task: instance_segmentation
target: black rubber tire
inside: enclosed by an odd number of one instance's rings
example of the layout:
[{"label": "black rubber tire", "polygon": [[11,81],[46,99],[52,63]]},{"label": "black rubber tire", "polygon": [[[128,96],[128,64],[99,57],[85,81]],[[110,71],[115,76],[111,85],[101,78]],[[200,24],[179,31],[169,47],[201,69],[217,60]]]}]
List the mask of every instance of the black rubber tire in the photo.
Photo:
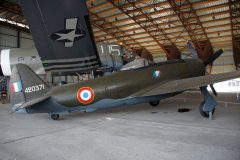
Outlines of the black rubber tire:
[{"label": "black rubber tire", "polygon": [[157,101],[153,101],[149,102],[150,105],[156,107],[154,106],[158,106],[160,102],[159,100]]},{"label": "black rubber tire", "polygon": [[[203,107],[205,102],[204,100],[203,103],[202,101],[199,107],[199,111],[202,116],[206,118],[209,118],[209,112],[207,112],[203,111]],[[215,111],[215,107],[212,111],[212,115],[213,115]]]},{"label": "black rubber tire", "polygon": [[51,114],[51,119],[55,120],[59,120],[60,116],[59,114]]}]

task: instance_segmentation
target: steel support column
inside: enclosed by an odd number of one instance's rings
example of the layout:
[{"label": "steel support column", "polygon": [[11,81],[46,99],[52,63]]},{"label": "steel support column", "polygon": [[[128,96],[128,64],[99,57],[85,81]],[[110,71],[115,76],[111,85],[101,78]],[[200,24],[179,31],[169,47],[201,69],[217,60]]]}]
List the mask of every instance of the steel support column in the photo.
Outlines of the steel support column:
[{"label": "steel support column", "polygon": [[18,48],[22,47],[19,45],[21,45],[20,40],[21,40],[20,36],[20,32],[21,31],[17,30],[17,48]]},{"label": "steel support column", "polygon": [[240,1],[238,0],[229,0],[229,6],[231,22],[231,30],[232,36],[233,54],[234,60],[236,68],[237,71],[240,67]]}]

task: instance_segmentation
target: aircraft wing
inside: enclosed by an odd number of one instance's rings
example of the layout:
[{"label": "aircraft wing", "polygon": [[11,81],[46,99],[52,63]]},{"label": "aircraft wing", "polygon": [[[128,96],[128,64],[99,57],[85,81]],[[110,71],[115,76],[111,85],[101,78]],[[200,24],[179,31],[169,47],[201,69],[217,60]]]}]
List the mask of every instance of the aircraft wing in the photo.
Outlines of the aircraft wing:
[{"label": "aircraft wing", "polygon": [[134,94],[133,97],[150,96],[164,94],[178,92],[196,88],[197,87],[207,86],[208,85],[219,82],[235,78],[240,77],[240,71],[236,71],[238,72],[232,72],[220,74],[212,75],[208,75],[190,78],[174,80],[161,84],[160,83],[162,82],[157,83]]}]

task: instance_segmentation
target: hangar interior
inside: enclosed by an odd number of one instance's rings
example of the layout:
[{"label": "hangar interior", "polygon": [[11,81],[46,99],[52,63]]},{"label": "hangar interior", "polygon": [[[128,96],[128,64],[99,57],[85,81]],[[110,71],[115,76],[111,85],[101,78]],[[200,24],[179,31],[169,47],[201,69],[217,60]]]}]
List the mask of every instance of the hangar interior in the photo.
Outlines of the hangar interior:
[{"label": "hangar interior", "polygon": [[[196,48],[201,59],[205,59],[219,48],[225,48],[225,53],[214,64],[211,73],[220,73],[235,70],[240,62],[238,54],[239,54],[239,2],[234,0],[210,0],[206,1],[196,0],[192,1],[186,0],[171,1],[159,0],[124,1],[88,0],[87,3],[91,17],[91,21],[94,33],[95,39],[97,43],[113,43],[121,45],[129,52],[140,52],[145,49],[152,54],[154,58],[159,58],[163,60],[172,59],[187,58],[191,55],[187,47],[187,43],[190,39]],[[27,22],[23,15],[21,8],[16,0],[2,0],[0,8],[1,22],[1,39],[0,44],[1,48],[25,48],[32,47],[34,44],[28,29]]]},{"label": "hangar interior", "polygon": [[[76,113],[59,122],[49,121],[44,114],[26,116],[22,115],[8,115],[10,110],[7,104],[0,105],[0,159],[77,159],[81,157],[85,159],[166,159],[171,160],[176,159],[207,159],[211,160],[218,159],[240,160],[240,126],[239,93],[240,79],[236,79],[215,85],[218,92],[229,89],[235,93],[219,93],[217,100],[219,106],[216,111],[216,117],[211,121],[197,115],[198,107],[202,96],[196,91],[191,91],[163,101],[159,107],[153,108],[147,104],[143,104],[130,107],[126,106],[121,109],[111,109],[83,115]],[[205,60],[220,48],[224,48],[224,52],[207,70],[209,74],[215,74],[239,70],[240,64],[240,0],[234,0],[102,0],[87,0],[87,6],[89,10],[91,23],[96,43],[107,45],[107,54],[113,54],[108,47],[113,44],[121,47],[124,51],[120,56],[122,60],[137,56],[144,57],[143,51],[151,54],[155,61],[161,61],[191,58],[191,53],[187,46],[187,42],[191,41],[200,59]],[[18,0],[0,0],[0,50],[11,48],[29,48],[34,47],[34,42],[29,30],[28,23],[22,12]],[[80,76],[54,76],[48,77],[47,81],[56,84],[60,81],[73,82],[92,78],[91,72]],[[7,83],[5,77],[1,77],[1,96],[4,101],[5,92]],[[182,113],[176,112],[180,108],[189,108],[190,112]],[[98,50],[104,52],[103,47]]]},{"label": "hangar interior", "polygon": [[[95,39],[98,44],[114,44],[124,47],[122,57],[125,52],[125,56],[134,53],[141,56],[142,51],[145,50],[153,56],[155,61],[162,61],[183,58],[191,58],[191,54],[187,46],[187,41],[192,41],[194,46],[202,60],[205,60],[208,56],[213,54],[218,48],[224,48],[224,54],[220,57],[208,68],[208,72],[213,74],[233,71],[237,69],[240,62],[239,54],[240,50],[239,17],[239,2],[227,0],[213,0],[203,1],[199,0],[193,1],[184,0],[174,1],[146,0],[136,1],[124,1],[88,0],[87,3],[91,17],[91,21]],[[34,47],[34,43],[28,28],[27,23],[20,6],[17,0],[3,0],[0,6],[0,49],[11,48],[27,48]],[[75,76],[65,77],[51,76],[47,78],[48,82],[57,84],[61,80],[69,82],[69,83],[78,81],[80,79],[88,79],[89,75],[85,75],[79,78]],[[4,82],[1,89],[7,84]],[[107,62],[115,60],[106,59]],[[239,84],[237,79],[234,83]],[[99,50],[100,55],[102,50]],[[109,51],[107,54],[111,54]]]}]

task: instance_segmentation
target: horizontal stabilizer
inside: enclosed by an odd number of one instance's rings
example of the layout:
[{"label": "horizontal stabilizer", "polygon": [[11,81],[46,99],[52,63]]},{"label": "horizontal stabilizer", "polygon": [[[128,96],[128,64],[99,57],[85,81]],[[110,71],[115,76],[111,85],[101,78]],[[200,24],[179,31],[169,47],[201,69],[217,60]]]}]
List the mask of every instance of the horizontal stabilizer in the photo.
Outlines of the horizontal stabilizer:
[{"label": "horizontal stabilizer", "polygon": [[38,98],[37,98],[33,100],[26,102],[20,105],[19,107],[13,109],[15,110],[18,111],[16,110],[27,108],[32,106],[33,105],[37,104],[46,100],[50,98],[50,96],[46,96]]},{"label": "horizontal stabilizer", "polygon": [[47,94],[50,90],[50,88],[31,68],[24,64],[18,64],[13,67],[12,74],[10,78],[10,100],[13,110],[15,110],[23,107],[24,106],[29,106],[29,104],[33,104],[33,102],[36,103],[45,99]]}]

